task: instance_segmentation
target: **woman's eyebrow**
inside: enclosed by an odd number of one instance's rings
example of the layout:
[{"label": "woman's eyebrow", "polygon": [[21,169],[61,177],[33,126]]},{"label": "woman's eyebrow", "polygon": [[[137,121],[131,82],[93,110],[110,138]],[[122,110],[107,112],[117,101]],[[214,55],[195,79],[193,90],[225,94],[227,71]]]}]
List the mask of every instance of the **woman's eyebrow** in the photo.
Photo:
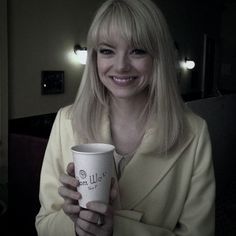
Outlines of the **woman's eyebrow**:
[{"label": "woman's eyebrow", "polygon": [[97,45],[99,46],[104,46],[114,48],[114,45],[112,45],[108,43],[104,42],[102,42]]}]

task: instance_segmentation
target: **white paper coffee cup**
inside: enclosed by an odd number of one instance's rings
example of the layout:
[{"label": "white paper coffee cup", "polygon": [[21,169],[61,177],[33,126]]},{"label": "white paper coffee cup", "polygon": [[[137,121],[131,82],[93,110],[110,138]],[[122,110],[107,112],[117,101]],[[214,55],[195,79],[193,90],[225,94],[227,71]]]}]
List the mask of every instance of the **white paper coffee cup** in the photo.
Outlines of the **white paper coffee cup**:
[{"label": "white paper coffee cup", "polygon": [[78,192],[80,192],[82,196],[79,200],[79,205],[84,208],[86,208],[86,204],[91,201],[98,201],[107,204],[109,203],[109,199],[111,180],[113,164],[113,153],[115,148],[113,145],[102,143],[88,143],[74,146],[71,148],[75,167],[75,177],[79,180],[80,184],[77,188]]}]

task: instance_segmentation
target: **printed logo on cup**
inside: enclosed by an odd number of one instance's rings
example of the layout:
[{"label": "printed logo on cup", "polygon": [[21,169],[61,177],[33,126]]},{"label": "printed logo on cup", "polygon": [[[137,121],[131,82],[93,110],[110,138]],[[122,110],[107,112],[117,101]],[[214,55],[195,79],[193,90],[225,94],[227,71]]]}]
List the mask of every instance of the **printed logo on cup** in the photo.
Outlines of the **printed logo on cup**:
[{"label": "printed logo on cup", "polygon": [[92,190],[98,187],[105,179],[108,175],[109,174],[105,171],[102,173],[101,174],[97,173],[93,173],[88,176],[87,175],[86,171],[83,170],[79,170],[79,185],[82,186],[88,186],[88,190]]},{"label": "printed logo on cup", "polygon": [[79,173],[79,177],[83,179],[84,179],[88,176],[87,175],[86,171],[82,170],[80,170]]}]

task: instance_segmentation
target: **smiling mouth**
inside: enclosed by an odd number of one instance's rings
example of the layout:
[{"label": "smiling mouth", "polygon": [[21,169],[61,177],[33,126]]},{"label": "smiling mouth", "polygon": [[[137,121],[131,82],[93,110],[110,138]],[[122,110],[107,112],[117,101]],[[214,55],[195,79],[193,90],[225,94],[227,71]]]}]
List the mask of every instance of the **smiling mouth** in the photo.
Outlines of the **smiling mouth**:
[{"label": "smiling mouth", "polygon": [[133,81],[139,77],[135,76],[124,76],[122,77],[114,76],[109,77],[117,84],[120,85],[125,85],[129,84]]}]

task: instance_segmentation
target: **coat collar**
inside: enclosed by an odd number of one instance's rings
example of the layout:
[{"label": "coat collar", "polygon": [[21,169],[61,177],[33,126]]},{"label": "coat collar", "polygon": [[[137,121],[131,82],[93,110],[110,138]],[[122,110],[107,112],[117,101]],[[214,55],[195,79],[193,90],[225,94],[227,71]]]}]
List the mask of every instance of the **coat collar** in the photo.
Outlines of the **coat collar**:
[{"label": "coat collar", "polygon": [[[181,157],[181,155],[191,142],[193,137],[191,136],[180,146],[174,148],[166,153],[159,154],[153,145],[147,145],[148,140],[156,138],[154,136],[147,137],[143,137],[147,139],[145,143],[142,143],[133,158],[126,167],[124,171],[122,176],[119,181],[120,197],[120,201],[122,209],[131,209],[139,202],[143,199],[152,191],[154,187],[158,185],[169,171],[175,164],[177,160]],[[147,150],[147,146],[149,146],[150,150]]]}]

